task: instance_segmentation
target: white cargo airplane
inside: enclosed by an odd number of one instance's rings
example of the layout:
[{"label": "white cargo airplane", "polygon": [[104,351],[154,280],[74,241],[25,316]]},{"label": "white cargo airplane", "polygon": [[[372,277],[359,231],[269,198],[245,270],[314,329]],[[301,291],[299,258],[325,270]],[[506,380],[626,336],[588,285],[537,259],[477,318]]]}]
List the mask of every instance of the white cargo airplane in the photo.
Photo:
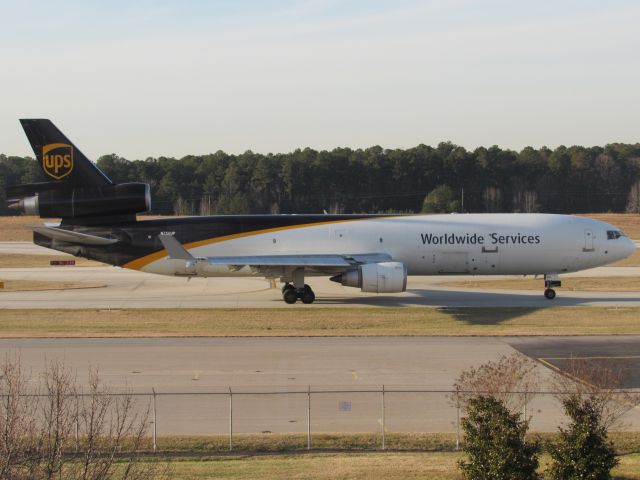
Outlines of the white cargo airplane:
[{"label": "white cargo airplane", "polygon": [[408,275],[544,275],[544,294],[547,299],[555,298],[555,288],[561,285],[559,275],[603,265],[625,258],[634,252],[635,244],[614,226],[592,219],[566,215],[532,214],[374,215],[239,215],[137,220],[135,214],[150,210],[149,186],[143,183],[114,184],[48,120],[21,120],[44,174],[54,180],[46,183],[8,187],[6,196],[13,207],[43,217],[61,217],[61,224],[35,227],[34,240],[39,245],[118,266],[164,275],[213,277],[258,276],[282,280],[285,303],[313,303],[315,293],[305,282],[305,277],[326,276],[343,285],[375,293],[396,293],[406,291]]}]

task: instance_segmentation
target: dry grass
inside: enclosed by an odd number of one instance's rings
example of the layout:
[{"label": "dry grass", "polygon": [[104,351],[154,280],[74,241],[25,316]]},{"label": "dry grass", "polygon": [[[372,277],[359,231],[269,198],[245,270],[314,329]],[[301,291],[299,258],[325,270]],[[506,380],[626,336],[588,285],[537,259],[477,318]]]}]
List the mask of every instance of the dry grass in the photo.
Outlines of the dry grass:
[{"label": "dry grass", "polygon": [[[464,456],[461,452],[455,452],[455,435],[446,433],[400,434],[391,433],[386,436],[388,449],[401,449],[410,451],[330,452],[323,453],[316,450],[330,449],[374,450],[380,447],[380,434],[317,434],[312,437],[312,447],[317,451],[301,454],[286,454],[261,456],[240,454],[234,456],[173,459],[171,464],[174,475],[182,479],[218,479],[255,478],[278,479],[282,478],[317,479],[363,479],[376,478],[395,479],[416,478],[461,479],[456,462]],[[307,437],[303,434],[271,434],[267,435],[237,435],[234,439],[237,451],[254,452],[268,452],[305,451]],[[180,436],[160,437],[157,442],[161,451],[186,452],[197,454],[223,452],[228,448],[228,436]],[[620,456],[620,464],[613,472],[616,479],[640,479],[640,455],[632,452],[640,452],[640,433],[612,433],[611,438]],[[540,472],[547,468],[550,460],[548,455],[542,455]],[[556,434],[543,434],[543,440],[552,440]]]},{"label": "dry grass", "polygon": [[[640,291],[640,278],[626,276],[622,277],[563,277],[561,290],[580,291]],[[544,284],[542,279],[526,278],[514,278],[510,279],[482,280],[469,280],[450,282],[441,284],[450,287],[468,288],[491,289],[522,290],[538,290],[542,291]]]},{"label": "dry grass", "polygon": [[612,264],[609,266],[640,266],[640,249],[638,249],[635,253],[628,257]]},{"label": "dry grass", "polygon": [[[385,479],[389,480],[416,479],[463,480],[456,462],[464,456],[461,452],[377,452],[375,453],[314,453],[299,455],[208,457],[197,459],[174,459],[171,463],[173,476],[184,480],[243,479],[247,478],[274,479],[337,480]],[[640,455],[632,454],[620,457],[620,465],[613,470],[614,478],[621,480],[640,480]],[[545,455],[541,459],[540,474],[549,465],[549,457]]]},{"label": "dry grass", "polygon": [[[0,242],[17,241],[31,241],[33,237],[33,231],[28,227],[35,225],[41,225],[47,222],[59,222],[59,219],[43,219],[37,216],[26,216],[0,216]],[[141,219],[166,218],[159,216],[140,216]]]},{"label": "dry grass", "polygon": [[104,265],[103,263],[82,258],[60,255],[38,255],[16,254],[0,254],[0,268],[36,268],[49,267],[51,261],[62,261],[75,260],[75,266],[100,266]]},{"label": "dry grass", "polygon": [[302,455],[291,455],[209,458],[198,460],[181,460],[171,462],[174,477],[185,480],[258,478],[263,479],[284,479],[327,480],[348,479],[353,480],[373,478],[391,480],[416,479],[440,479],[447,480],[462,479],[456,468],[456,461],[460,458],[460,454],[454,453],[379,453],[374,454],[342,453],[317,453]]},{"label": "dry grass", "polygon": [[396,335],[410,336],[423,335],[463,336],[486,335],[565,335],[640,334],[640,307],[623,308],[551,307],[542,309],[528,308],[395,308],[337,308],[305,309],[303,316],[299,308],[265,309],[168,309],[84,310],[0,310],[0,337],[8,338],[23,337],[123,337],[208,336],[218,337],[233,336],[373,336]]},{"label": "dry grass", "polygon": [[9,241],[31,241],[33,234],[29,226],[34,225],[40,225],[45,222],[49,222],[58,221],[55,219],[42,219],[36,216],[6,216],[4,217],[0,217],[0,241],[6,242]]},{"label": "dry grass", "polygon": [[71,289],[94,288],[101,287],[101,285],[70,282],[46,281],[20,280],[0,280],[3,286],[0,290],[0,295],[2,292],[17,291],[30,291],[53,290]]}]

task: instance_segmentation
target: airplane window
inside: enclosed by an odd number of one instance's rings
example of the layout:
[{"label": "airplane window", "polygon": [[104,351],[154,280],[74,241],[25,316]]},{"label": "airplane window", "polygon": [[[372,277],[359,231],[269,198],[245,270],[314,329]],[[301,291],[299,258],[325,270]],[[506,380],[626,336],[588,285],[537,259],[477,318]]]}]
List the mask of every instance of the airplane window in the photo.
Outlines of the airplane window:
[{"label": "airplane window", "polygon": [[620,231],[616,231],[610,230],[611,231],[607,231],[607,238],[608,240],[617,239],[625,235]]}]

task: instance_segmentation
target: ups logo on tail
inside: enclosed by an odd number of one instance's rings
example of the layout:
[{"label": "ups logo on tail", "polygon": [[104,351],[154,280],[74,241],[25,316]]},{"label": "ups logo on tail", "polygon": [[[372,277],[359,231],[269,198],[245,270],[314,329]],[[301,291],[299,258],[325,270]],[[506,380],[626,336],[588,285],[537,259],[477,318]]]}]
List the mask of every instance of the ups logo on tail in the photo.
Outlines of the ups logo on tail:
[{"label": "ups logo on tail", "polygon": [[73,170],[74,165],[73,156],[73,148],[71,145],[59,143],[50,144],[44,145],[42,151],[42,163],[45,173],[51,177],[58,180],[63,178],[70,174]]}]

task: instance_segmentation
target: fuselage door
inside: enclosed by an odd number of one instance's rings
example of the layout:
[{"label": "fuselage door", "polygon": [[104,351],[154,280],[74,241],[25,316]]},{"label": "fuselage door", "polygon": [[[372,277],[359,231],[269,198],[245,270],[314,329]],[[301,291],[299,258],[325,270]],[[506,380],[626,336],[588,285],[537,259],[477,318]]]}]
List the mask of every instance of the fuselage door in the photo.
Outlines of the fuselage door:
[{"label": "fuselage door", "polygon": [[594,250],[594,244],[593,233],[592,231],[588,229],[584,231],[585,239],[585,241],[583,251],[586,252],[593,252]]}]

